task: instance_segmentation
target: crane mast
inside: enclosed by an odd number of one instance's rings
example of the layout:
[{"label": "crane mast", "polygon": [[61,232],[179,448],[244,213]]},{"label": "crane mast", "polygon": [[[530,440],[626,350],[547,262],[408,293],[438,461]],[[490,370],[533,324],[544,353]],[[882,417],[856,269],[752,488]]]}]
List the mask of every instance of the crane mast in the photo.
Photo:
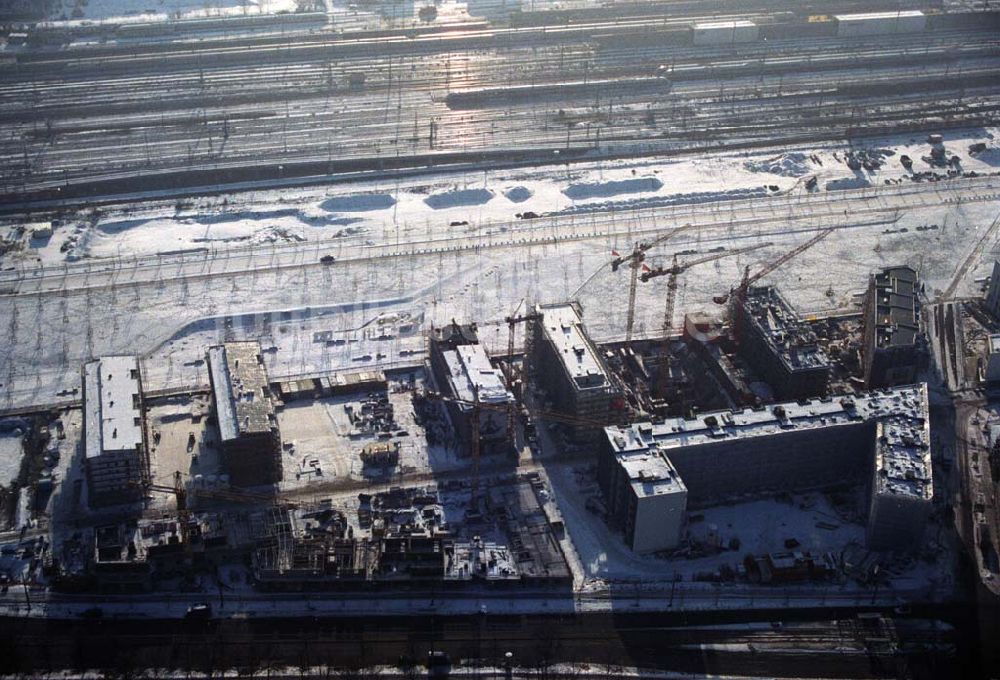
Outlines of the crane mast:
[{"label": "crane mast", "polygon": [[[776,259],[766,264],[757,273],[750,275],[749,266],[745,267],[742,279],[738,287],[728,295],[730,305],[728,311],[734,341],[738,346],[742,339],[742,310],[750,287],[762,278],[773,272],[793,258],[810,248],[833,232],[835,228],[825,228],[812,237]],[[725,302],[725,295],[721,301]]]},{"label": "crane mast", "polygon": [[652,248],[671,239],[693,227],[689,223],[673,229],[649,242],[639,242],[630,254],[623,256],[615,254],[615,258],[610,263],[612,271],[617,271],[624,263],[629,265],[630,273],[629,294],[626,323],[626,347],[630,347],[633,335],[635,315],[635,304],[639,271],[645,259],[646,252]]}]

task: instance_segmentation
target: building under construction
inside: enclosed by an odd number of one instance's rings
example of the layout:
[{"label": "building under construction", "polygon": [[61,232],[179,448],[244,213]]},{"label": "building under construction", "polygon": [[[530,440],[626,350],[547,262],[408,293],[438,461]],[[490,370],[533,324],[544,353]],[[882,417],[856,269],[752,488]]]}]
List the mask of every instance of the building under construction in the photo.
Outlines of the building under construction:
[{"label": "building under construction", "polygon": [[[155,518],[146,518],[99,526],[91,532],[79,532],[79,537],[65,543],[62,556],[54,562],[53,584],[55,588],[67,590],[89,589],[110,593],[147,592],[155,589],[158,579],[172,578],[193,568],[202,569],[242,560],[254,547],[276,543],[287,510],[280,508],[262,508],[246,512],[184,513],[182,517],[171,515]],[[84,558],[75,560],[70,553],[75,551]]]},{"label": "building under construction", "polygon": [[774,287],[763,286],[748,288],[742,304],[733,304],[733,321],[738,331],[740,354],[771,388],[778,399],[801,399],[824,395],[827,390],[832,364],[828,356],[820,346],[815,332],[803,321]]},{"label": "building under construction", "polygon": [[282,479],[281,440],[265,367],[259,342],[231,342],[209,348],[208,353],[209,372],[222,449],[222,459],[233,485],[242,487],[275,484]]},{"label": "building under construction", "polygon": [[321,375],[314,377],[280,381],[274,385],[283,403],[304,399],[313,399],[369,391],[385,391],[387,384],[385,374],[378,370],[360,370],[362,371],[340,372]]},{"label": "building under construction", "polygon": [[[556,529],[540,503],[531,479],[491,487],[484,500],[492,527],[479,519],[474,535],[444,520],[438,492],[415,488],[396,488],[376,495],[360,494],[359,521],[362,530],[356,532],[343,514],[325,507],[290,510],[275,539],[253,550],[252,568],[255,585],[262,590],[346,590],[384,588],[427,589],[442,585],[480,587],[527,587],[546,590],[569,588],[573,576],[556,537]],[[482,536],[489,531],[497,532],[507,540],[491,540]]]},{"label": "building under construction", "polygon": [[920,330],[920,285],[916,270],[908,266],[887,267],[870,276],[863,309],[864,339],[862,348],[865,386],[870,389],[911,383],[915,380],[922,346],[922,336]]},{"label": "building under construction", "polygon": [[724,501],[853,484],[868,484],[868,542],[871,549],[910,549],[919,546],[930,511],[933,492],[927,388],[924,384],[848,397],[816,399],[778,404],[766,408],[708,413],[695,418],[671,418],[657,424],[641,423],[626,427],[608,427],[598,461],[598,475],[613,521],[624,528],[632,546],[645,551],[675,548],[682,531],[685,505],[702,508]]},{"label": "building under construction", "polygon": [[454,322],[446,326],[432,329],[429,338],[429,359],[433,380],[438,393],[443,397],[444,408],[462,451],[470,451],[473,445],[473,426],[477,427],[479,452],[485,454],[510,450],[511,440],[508,431],[508,409],[512,408],[514,397],[505,385],[501,372],[492,365],[485,349],[479,342],[475,325],[460,325]]},{"label": "building under construction", "polygon": [[994,319],[1000,319],[1000,261],[995,260],[993,264],[991,275],[988,280],[987,291],[984,303],[985,308],[991,313]]},{"label": "building under construction", "polygon": [[133,356],[109,356],[85,364],[82,371],[84,415],[84,448],[89,504],[96,507],[139,501],[143,496],[144,488],[149,480],[149,463],[138,359]]},{"label": "building under construction", "polygon": [[526,352],[531,369],[536,373],[536,384],[542,386],[558,410],[570,418],[577,418],[581,422],[571,425],[572,437],[579,442],[598,441],[600,437],[600,426],[615,422],[623,405],[620,387],[616,385],[599,351],[588,335],[583,325],[581,308],[576,302],[536,306],[534,317],[527,329]]}]

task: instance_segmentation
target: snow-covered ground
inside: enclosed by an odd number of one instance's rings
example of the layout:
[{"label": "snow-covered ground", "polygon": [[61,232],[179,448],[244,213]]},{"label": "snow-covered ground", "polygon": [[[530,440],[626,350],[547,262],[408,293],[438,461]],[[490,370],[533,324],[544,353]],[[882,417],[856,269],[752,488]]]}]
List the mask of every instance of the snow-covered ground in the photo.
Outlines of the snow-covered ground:
[{"label": "snow-covered ground", "polygon": [[63,0],[55,5],[49,16],[58,24],[71,25],[75,23],[92,22],[126,23],[164,21],[168,20],[283,13],[296,11],[299,4],[296,0],[150,0],[140,3],[133,0]]},{"label": "snow-covered ground", "polygon": [[[914,161],[913,172],[933,170],[921,157],[929,155],[930,147],[920,136],[901,136],[853,145],[836,144],[815,148],[671,159],[639,159],[477,174],[449,175],[408,180],[375,181],[339,186],[252,192],[200,199],[195,203],[154,202],[105,211],[96,221],[89,212],[67,220],[47,243],[33,243],[29,254],[47,264],[83,257],[102,257],[203,248],[308,241],[360,243],[431,238],[459,233],[489,233],[520,226],[515,215],[527,213],[542,215],[704,204],[786,193],[805,194],[804,179],[816,176],[818,191],[867,187],[912,180],[899,158],[906,154]],[[945,144],[948,156],[958,156],[964,172],[991,173],[1000,169],[1000,133],[995,129],[948,133]],[[845,163],[848,151],[887,151],[880,169],[852,171]],[[988,143],[991,149],[971,156],[967,148],[974,142]]]},{"label": "snow-covered ground", "polygon": [[[3,388],[8,405],[59,401],[58,391],[78,387],[79,365],[89,356],[117,352],[145,354],[144,375],[150,388],[205,383],[205,371],[193,366],[208,345],[226,338],[260,338],[264,345],[279,347],[267,360],[275,377],[420,362],[420,331],[454,319],[481,321],[483,341],[493,350],[503,347],[506,334],[490,321],[502,319],[524,297],[541,303],[576,296],[584,307],[587,326],[597,340],[620,338],[624,331],[627,276],[613,273],[606,267],[612,248],[625,249],[623,240],[598,236],[589,241],[449,253],[376,263],[346,263],[329,268],[262,271],[236,276],[162,282],[150,286],[94,289],[63,295],[7,297],[1,301],[10,342],[0,349],[0,373],[6,377]],[[954,271],[1000,210],[1000,202],[933,205],[872,224],[868,217],[857,227],[846,225],[769,277],[802,312],[851,308],[869,273],[879,266],[904,262],[920,267],[930,293],[946,288]],[[808,237],[776,219],[755,228],[712,227],[697,230],[675,247],[703,252],[712,248],[775,243],[746,256],[727,258],[691,270],[681,280],[676,313],[712,307],[711,298],[737,281],[745,264],[754,267],[781,254]],[[662,280],[638,288],[636,334],[656,335],[662,325]],[[383,314],[406,314],[419,321],[410,333],[385,340],[365,336],[364,328]],[[988,275],[996,247],[990,243],[958,292],[974,293],[973,278]],[[337,346],[314,342],[314,334],[326,330],[353,341]],[[650,251],[650,264],[662,261],[665,248]],[[938,230],[916,231],[924,224],[939,224]],[[227,329],[225,315],[235,315]]]},{"label": "snow-covered ground", "polygon": [[[929,297],[947,288],[963,260],[977,254],[957,289],[959,296],[975,293],[974,279],[986,275],[999,248],[995,236],[980,244],[1000,210],[1000,178],[957,179],[932,183],[904,180],[899,153],[918,159],[929,147],[920,139],[873,140],[867,147],[894,150],[882,170],[858,173],[870,187],[827,191],[830,182],[855,176],[842,162],[845,146],[682,160],[645,160],[330,187],[248,193],[198,199],[182,205],[154,203],[69,219],[37,253],[45,269],[23,255],[2,260],[24,279],[23,294],[0,297],[0,329],[9,341],[0,345],[0,406],[41,404],[74,398],[57,392],[79,386],[79,365],[89,357],[110,353],[140,353],[147,390],[208,384],[202,359],[207,345],[226,339],[260,339],[272,379],[362,368],[414,365],[422,361],[422,331],[453,320],[480,322],[480,339],[493,351],[506,346],[505,318],[524,300],[541,303],[578,298],[590,333],[600,341],[624,336],[628,276],[607,266],[612,253],[690,222],[691,227],[671,242],[648,251],[649,265],[667,262],[673,252],[700,253],[770,243],[757,251],[695,267],[681,277],[674,324],[683,312],[713,307],[712,297],[731,288],[747,265],[753,271],[825,228],[834,229],[825,239],[768,277],[804,313],[854,308],[870,272],[884,265],[906,263],[919,267]],[[860,540],[863,527],[843,521],[835,530],[815,528],[822,501],[805,511],[767,502],[709,510],[692,532],[714,523],[726,537],[739,536],[742,548],[706,558],[666,560],[636,556],[583,506],[585,496],[571,467],[546,466],[556,501],[565,519],[578,582],[596,592],[609,580],[639,577],[658,584],[675,571],[691,575],[739,560],[743,552],[781,549],[786,532],[811,550],[833,549]],[[666,280],[656,279],[637,290],[637,335],[660,333]],[[325,414],[300,413],[301,446],[290,469],[315,457],[331,475],[344,476],[343,464],[322,461],[324,438],[309,430],[309,418]],[[945,146],[961,157],[964,170],[992,171],[988,162],[967,156],[967,145],[993,132],[974,131],[949,137]],[[55,504],[69,510],[77,501],[71,484],[63,484]],[[135,259],[139,256],[191,248],[205,249],[181,257]],[[415,466],[436,463],[425,450],[403,452]],[[31,294],[35,278],[73,283]],[[926,587],[927,572],[917,570],[907,587]],[[323,252],[337,256],[334,265],[319,266]],[[817,190],[807,191],[804,179],[817,174]],[[77,236],[65,253],[59,252],[69,233]],[[528,212],[556,217],[516,219]],[[748,526],[735,521],[745,515],[755,518]],[[66,264],[66,254],[86,259]]]},{"label": "snow-covered ground", "polygon": [[23,432],[19,429],[13,429],[9,431],[0,431],[0,487],[9,487],[19,476],[24,453],[23,444]]},{"label": "snow-covered ground", "polygon": [[[607,267],[613,249],[627,251],[638,235],[661,233],[686,222],[699,224],[670,244],[649,251],[649,265],[666,262],[673,250],[697,252],[772,243],[751,253],[692,268],[680,280],[674,326],[686,311],[715,308],[712,297],[731,288],[748,264],[752,270],[790,250],[826,225],[837,230],[768,277],[803,313],[851,309],[870,272],[884,265],[906,263],[920,268],[929,296],[947,288],[952,277],[1000,212],[997,189],[981,182],[972,190],[962,180],[912,188],[920,192],[897,199],[909,209],[887,208],[883,194],[900,188],[824,193],[790,204],[774,199],[698,206],[696,211],[629,211],[598,223],[586,218],[560,221],[559,231],[570,235],[558,242],[526,242],[524,238],[549,239],[554,231],[549,220],[519,220],[525,231],[490,235],[504,245],[354,261],[379,245],[343,244],[334,267],[268,267],[277,250],[252,251],[251,271],[212,276],[217,260],[208,256],[194,275],[174,279],[172,266],[163,265],[161,278],[144,285],[105,285],[0,299],[0,326],[11,340],[0,347],[1,403],[21,405],[59,401],[58,391],[78,387],[79,366],[88,356],[118,352],[144,355],[144,375],[150,389],[205,383],[205,372],[192,365],[209,345],[225,338],[260,338],[264,346],[277,348],[267,361],[274,377],[419,363],[423,329],[455,319],[480,321],[483,340],[492,350],[503,347],[507,335],[499,321],[523,300],[550,302],[575,297],[582,303],[589,330],[597,340],[620,338],[624,333],[628,276]],[[636,335],[657,335],[662,327],[664,278],[638,287]],[[418,321],[384,341],[367,335],[365,329],[383,315],[407,316]],[[957,289],[959,296],[975,293],[974,279],[988,275],[997,247],[990,241]],[[313,341],[323,331],[346,340],[342,346]],[[378,243],[394,249],[391,231],[373,235]],[[107,282],[108,273],[95,273],[88,279]],[[441,237],[469,227],[447,227]],[[464,244],[462,232],[446,243]],[[303,261],[316,263],[315,249]]]},{"label": "snow-covered ground", "polygon": [[[437,10],[433,19],[437,24],[467,21],[474,17],[504,17],[519,5],[519,0],[473,0],[466,2],[443,0],[432,3],[422,3],[411,0],[384,0],[362,4],[347,0],[143,0],[62,0],[51,7],[45,25],[59,28],[103,24],[119,25],[203,19],[234,18],[307,12],[325,14],[331,28],[335,30],[370,30],[388,27],[425,24],[426,20],[419,15],[420,8],[426,4],[433,4]],[[212,35],[220,30],[216,28],[204,30],[200,35]],[[247,27],[231,26],[229,34]],[[76,43],[84,44],[89,37]],[[315,24],[310,23],[311,30],[315,30]]]}]

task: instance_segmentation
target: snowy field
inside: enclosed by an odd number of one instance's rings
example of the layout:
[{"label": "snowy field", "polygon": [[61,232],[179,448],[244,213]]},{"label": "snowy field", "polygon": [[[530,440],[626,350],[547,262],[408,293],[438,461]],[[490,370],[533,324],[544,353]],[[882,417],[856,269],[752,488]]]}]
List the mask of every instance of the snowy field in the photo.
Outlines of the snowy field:
[{"label": "snowy field", "polygon": [[[873,187],[911,180],[912,174],[899,163],[902,155],[911,157],[915,173],[934,169],[921,159],[931,148],[917,136],[874,140],[853,146],[838,144],[820,148],[746,154],[727,154],[679,160],[642,159],[478,174],[446,175],[429,179],[362,182],[341,186],[242,193],[188,202],[150,203],[103,211],[96,220],[90,212],[66,221],[47,242],[31,242],[25,258],[39,257],[46,266],[69,259],[110,257],[215,247],[263,247],[276,243],[325,242],[362,245],[370,241],[412,240],[464,233],[491,233],[520,226],[517,215],[587,214],[600,211],[710,204],[773,195],[806,193],[805,179],[816,176],[818,192]],[[948,156],[958,156],[963,172],[991,173],[1000,170],[1000,131],[991,129],[946,134],[945,147]],[[846,154],[852,150],[885,151],[880,169],[852,171],[846,164]],[[987,152],[970,155],[967,148],[976,141],[991,145]]]},{"label": "snowy field", "polygon": [[24,456],[23,441],[23,432],[19,429],[0,432],[0,487],[10,487],[17,479],[20,473],[21,464]]},{"label": "snowy field", "polygon": [[[438,24],[468,21],[474,17],[504,17],[519,6],[519,0],[473,0],[466,2],[443,0],[433,3],[422,3],[411,0],[385,0],[361,4],[348,0],[144,0],[62,0],[53,5],[46,24],[54,27],[100,24],[134,24],[203,19],[234,18],[309,12],[325,14],[332,30],[371,30],[388,27],[426,24],[425,20],[418,15],[423,4],[434,4],[438,10],[433,20]],[[246,26],[232,26],[229,31],[247,30]],[[201,34],[212,34],[216,30],[205,31]],[[90,39],[85,38],[78,45]]]},{"label": "snowy field", "polygon": [[[0,406],[56,403],[73,397],[59,392],[78,387],[80,364],[89,357],[110,353],[140,353],[148,390],[208,384],[204,368],[196,364],[208,345],[226,339],[256,338],[268,349],[268,369],[275,378],[363,368],[415,365],[421,361],[423,330],[455,319],[480,322],[482,341],[494,350],[506,345],[506,327],[500,321],[521,303],[579,299],[591,334],[600,341],[624,337],[628,276],[607,267],[612,254],[689,222],[691,229],[647,254],[650,266],[668,262],[672,252],[696,254],[770,243],[754,252],[695,267],[681,276],[673,325],[689,310],[719,310],[710,300],[736,283],[746,265],[753,271],[828,226],[835,231],[763,281],[777,285],[803,314],[854,309],[869,273],[884,265],[907,263],[920,269],[929,297],[948,288],[959,265],[972,254],[973,263],[956,289],[958,295],[973,295],[997,253],[996,238],[980,243],[1000,211],[1000,177],[916,183],[897,160],[904,151],[920,165],[929,148],[921,139],[872,140],[864,148],[892,150],[881,169],[861,174],[870,188],[825,190],[830,181],[853,175],[843,162],[846,146],[673,161],[648,160],[343,186],[234,194],[177,204],[149,203],[70,219],[36,249],[3,257],[0,275],[26,293],[44,282],[48,293],[0,297],[0,325],[9,341],[0,345]],[[653,337],[661,332],[666,276],[638,287],[636,335]],[[967,146],[977,140],[994,144],[994,131],[981,130],[950,136],[945,143],[967,171],[992,172],[1000,157],[995,151],[969,157]],[[333,266],[317,266],[323,253],[337,256]],[[806,191],[804,178],[817,174],[817,190]],[[179,255],[155,255],[192,248],[204,249]],[[516,219],[528,211],[544,217]],[[333,345],[316,337],[344,340]]]},{"label": "snowy field", "polygon": [[298,0],[150,0],[140,3],[133,0],[61,0],[50,13],[50,17],[54,22],[71,24],[87,22],[100,23],[158,22],[170,20],[233,16],[245,16],[294,12],[299,5]]}]

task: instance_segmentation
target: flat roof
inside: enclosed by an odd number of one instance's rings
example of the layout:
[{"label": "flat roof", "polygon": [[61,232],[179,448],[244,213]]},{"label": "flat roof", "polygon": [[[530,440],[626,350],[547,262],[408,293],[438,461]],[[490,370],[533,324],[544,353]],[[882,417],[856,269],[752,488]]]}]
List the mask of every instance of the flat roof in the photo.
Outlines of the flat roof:
[{"label": "flat roof", "polygon": [[[931,475],[928,398],[926,383],[857,395],[778,404],[759,410],[716,411],[691,419],[676,417],[657,424],[639,423],[627,427],[611,426],[604,429],[616,457],[625,458],[647,451],[660,451],[668,457],[672,450],[750,438],[760,438],[809,429],[818,429],[873,421],[885,424],[878,443],[881,456],[876,460],[886,482],[883,489],[886,493],[929,494]],[[910,481],[923,480],[924,486],[905,483],[889,484],[894,480]]]},{"label": "flat roof", "polygon": [[929,426],[926,421],[920,427],[916,426],[912,419],[904,415],[890,415],[879,420],[876,426],[876,492],[882,494],[908,496],[930,501],[933,494],[932,474],[929,447]]},{"label": "flat roof", "polygon": [[775,288],[770,286],[752,287],[748,292],[745,303],[746,314],[752,324],[763,337],[765,341],[791,372],[816,369],[827,369],[831,367],[830,359],[822,348],[818,346],[815,334],[801,319]]},{"label": "flat roof", "polygon": [[444,350],[441,355],[448,369],[452,392],[456,398],[468,401],[475,401],[477,390],[479,402],[496,404],[507,403],[513,399],[512,394],[507,390],[499,370],[493,367],[485,350],[480,344],[459,345],[453,350]]},{"label": "flat roof", "polygon": [[876,346],[880,348],[913,345],[916,341],[919,331],[919,283],[916,271],[908,266],[886,267],[873,277],[875,300],[874,310],[876,327],[875,338]]},{"label": "flat roof", "polygon": [[864,21],[888,19],[924,17],[925,15],[921,10],[906,10],[895,12],[883,12],[861,13],[835,15],[836,21]]},{"label": "flat roof", "polygon": [[208,348],[208,356],[220,433],[223,441],[230,441],[244,434],[255,434],[269,431],[274,425],[274,407],[269,395],[267,373],[263,362],[259,343],[255,341],[245,342],[232,342]]},{"label": "flat roof", "polygon": [[84,365],[84,383],[86,431],[85,451],[87,459],[99,457],[104,452],[134,450],[143,443],[142,414],[139,399],[141,391],[137,356],[106,356]]},{"label": "flat roof", "polygon": [[630,486],[638,498],[685,492],[686,488],[679,475],[667,458],[661,452],[652,454],[640,454],[618,458],[619,464],[628,476]]},{"label": "flat roof", "polygon": [[539,306],[543,316],[542,322],[545,335],[551,343],[570,377],[579,389],[604,388],[610,384],[610,379],[597,353],[596,348],[586,334],[582,320],[575,306],[569,303]]},{"label": "flat roof", "polygon": [[[647,425],[624,428],[606,428],[616,450],[616,461],[628,477],[630,486],[638,498],[654,496],[672,493],[686,492],[686,488],[675,468],[663,452],[649,445],[645,438],[649,431]],[[614,435],[610,434],[615,429]]]}]

